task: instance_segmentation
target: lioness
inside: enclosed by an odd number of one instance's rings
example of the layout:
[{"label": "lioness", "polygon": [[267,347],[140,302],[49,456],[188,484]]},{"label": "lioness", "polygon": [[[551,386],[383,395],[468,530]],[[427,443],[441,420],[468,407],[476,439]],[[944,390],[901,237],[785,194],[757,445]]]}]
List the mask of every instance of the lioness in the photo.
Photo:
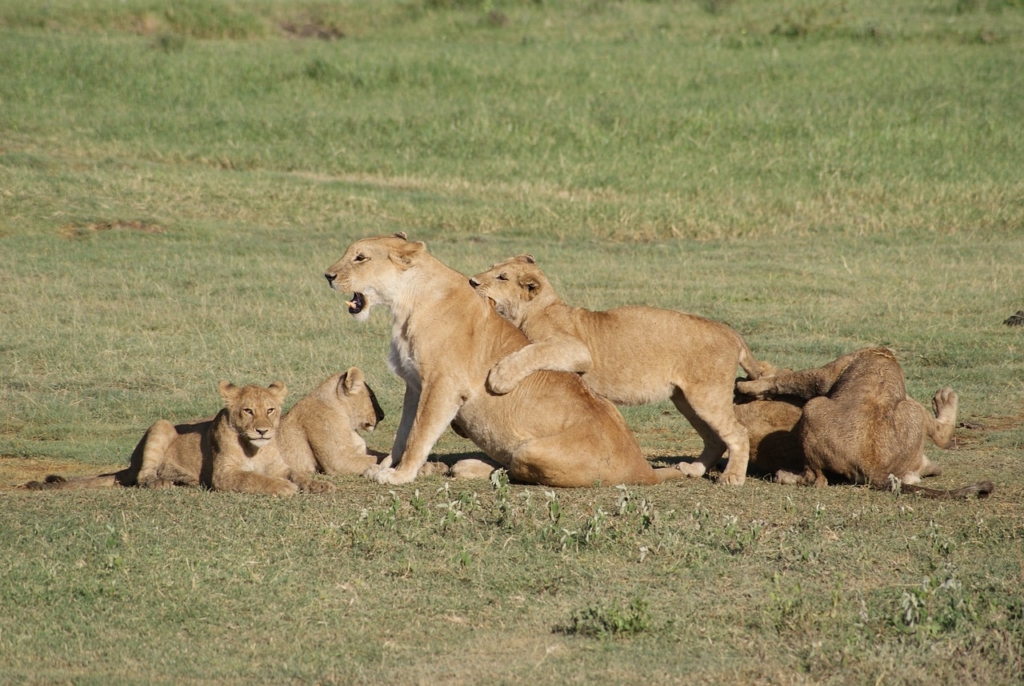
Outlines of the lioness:
[{"label": "lioness", "polygon": [[492,303],[498,313],[525,333],[532,343],[501,360],[488,374],[488,387],[497,394],[507,393],[537,370],[576,372],[593,391],[619,405],[641,405],[670,399],[703,439],[703,450],[695,463],[676,466],[689,476],[700,477],[716,463],[728,447],[730,457],[721,482],[740,486],[745,480],[748,458],[748,434],[733,412],[733,388],[737,364],[752,378],[759,378],[759,368],[743,338],[729,326],[691,314],[642,306],[629,306],[598,312],[570,306],[560,299],[531,255],[519,255],[471,278],[469,283]]},{"label": "lioness", "polygon": [[[755,380],[736,381],[737,392],[759,399],[790,396],[789,402],[756,402],[736,414],[756,431],[761,453],[753,462],[765,471],[777,470],[776,477],[780,483],[826,486],[829,474],[882,489],[890,489],[890,476],[900,480],[903,490],[933,497],[962,497],[972,494],[986,496],[995,488],[991,482],[979,482],[950,492],[913,486],[923,477],[941,473],[941,468],[926,458],[923,448],[926,435],[940,448],[947,448],[953,438],[958,402],[957,394],[946,386],[935,393],[932,403],[934,417],[919,403],[907,396],[903,372],[893,353],[886,348],[867,348],[845,355],[820,368],[797,371],[782,370]],[[762,449],[769,435],[775,444]],[[788,470],[803,463],[800,474]],[[807,401],[798,412],[800,400]]]},{"label": "lioness", "polygon": [[[51,474],[44,483],[30,482],[25,487],[33,490],[103,488],[117,486],[166,487],[176,485],[204,486],[220,490],[286,494],[291,494],[300,489],[312,492],[332,492],[333,484],[308,478],[313,471],[300,456],[296,466],[289,466],[282,458],[279,446],[282,435],[293,449],[304,437],[315,443],[305,449],[321,454],[331,454],[332,447],[319,445],[320,440],[332,442],[338,438],[325,439],[314,431],[305,433],[306,422],[325,420],[335,428],[350,426],[349,417],[330,419],[327,410],[317,413],[307,409],[287,423],[280,423],[280,404],[286,393],[285,385],[276,383],[267,388],[256,386],[237,387],[223,380],[219,389],[226,406],[215,418],[174,425],[162,419],[149,428],[134,450],[128,467],[115,473],[67,480]],[[361,371],[358,375],[362,388],[352,385],[352,392],[369,403],[369,389],[361,380]],[[352,373],[351,369],[346,374],[332,376],[314,394],[333,383],[337,387]],[[365,467],[363,461],[356,460],[350,471]]]},{"label": "lioness", "polygon": [[[528,344],[526,336],[500,317],[471,288],[466,277],[432,257],[422,242],[408,242],[403,234],[357,240],[325,274],[332,289],[355,292],[347,307],[358,322],[368,320],[371,308],[381,304],[391,311],[392,330],[389,366],[406,384],[403,411],[390,457],[366,473],[379,483],[400,484],[413,481],[442,432],[455,420],[460,431],[509,472],[517,481],[564,487],[623,484],[653,484],[681,474],[673,468],[652,469],[614,405],[590,393],[575,375],[545,372],[532,375],[506,396],[489,393],[485,386],[488,370],[499,360]],[[461,462],[452,470],[459,475]]]}]

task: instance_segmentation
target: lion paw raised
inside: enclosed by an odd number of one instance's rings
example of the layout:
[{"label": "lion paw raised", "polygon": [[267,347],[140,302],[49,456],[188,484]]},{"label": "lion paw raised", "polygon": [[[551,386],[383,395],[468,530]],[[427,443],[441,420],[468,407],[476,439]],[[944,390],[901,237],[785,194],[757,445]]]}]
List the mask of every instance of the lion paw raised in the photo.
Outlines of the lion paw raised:
[{"label": "lion paw raised", "polygon": [[932,402],[933,410],[936,416],[940,421],[948,417],[950,422],[955,421],[956,414],[958,406],[958,396],[952,388],[948,387],[944,387],[935,392]]}]

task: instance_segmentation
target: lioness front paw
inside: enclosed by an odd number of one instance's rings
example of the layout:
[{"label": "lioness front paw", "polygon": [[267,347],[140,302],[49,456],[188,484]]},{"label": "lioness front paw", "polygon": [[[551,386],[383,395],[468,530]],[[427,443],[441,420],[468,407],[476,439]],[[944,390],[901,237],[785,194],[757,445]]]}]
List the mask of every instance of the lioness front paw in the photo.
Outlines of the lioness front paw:
[{"label": "lioness front paw", "polygon": [[724,472],[720,479],[720,483],[728,485],[732,485],[736,486],[743,485],[745,481],[745,474],[739,473],[740,474]]},{"label": "lioness front paw", "polygon": [[412,482],[417,474],[413,473],[403,472],[399,469],[389,467],[384,469],[379,469],[371,475],[369,469],[365,475],[371,480],[384,485],[400,485]]},{"label": "lioness front paw", "polygon": [[503,365],[500,363],[490,370],[487,380],[487,386],[490,391],[496,394],[501,395],[509,393],[515,388],[517,384],[516,380],[507,373]]}]

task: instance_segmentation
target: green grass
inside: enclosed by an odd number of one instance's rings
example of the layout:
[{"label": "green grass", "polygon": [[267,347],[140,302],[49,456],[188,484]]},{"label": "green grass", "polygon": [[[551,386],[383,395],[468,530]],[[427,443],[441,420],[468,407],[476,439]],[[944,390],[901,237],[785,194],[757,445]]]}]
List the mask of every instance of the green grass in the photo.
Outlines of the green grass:
[{"label": "green grass", "polygon": [[[408,2],[13,0],[0,7],[0,546],[0,682],[535,682],[1012,683],[1024,672],[1024,516],[1019,461],[1024,440],[1024,338],[1001,321],[1024,306],[1024,6],[1016,0],[936,0],[895,3],[692,1],[669,2],[412,0]],[[932,482],[944,488],[985,476],[998,484],[987,502],[936,503],[853,488],[797,489],[756,482],[728,490],[708,480],[649,488],[566,491],[426,479],[393,490],[338,477],[339,495],[281,500],[195,491],[35,494],[9,488],[48,471],[85,473],[125,462],[139,436],[157,418],[185,419],[217,410],[216,381],[288,383],[292,401],[333,371],[363,367],[388,416],[369,444],[389,449],[403,390],[385,366],[389,326],[383,312],[356,326],[321,275],[355,237],[400,230],[424,240],[441,259],[468,275],[521,251],[535,254],[567,301],[595,309],[638,302],[694,312],[732,323],[762,359],[789,367],[815,366],[860,346],[886,344],[898,351],[912,396],[925,402],[943,384],[959,391],[962,427],[954,451],[927,451],[947,471]],[[623,410],[646,453],[658,459],[697,455],[700,441],[670,405]],[[441,457],[475,451],[449,432],[435,450]]]}]

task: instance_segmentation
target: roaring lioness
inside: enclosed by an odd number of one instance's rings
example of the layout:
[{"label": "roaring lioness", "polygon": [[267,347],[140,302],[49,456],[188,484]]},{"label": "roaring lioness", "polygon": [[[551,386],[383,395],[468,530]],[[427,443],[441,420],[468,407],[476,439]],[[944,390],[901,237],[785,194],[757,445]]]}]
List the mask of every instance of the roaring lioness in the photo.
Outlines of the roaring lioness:
[{"label": "roaring lioness", "polygon": [[[934,418],[924,407],[906,394],[904,374],[893,353],[887,348],[865,348],[843,356],[822,367],[793,372],[785,369],[755,380],[736,381],[738,393],[760,399],[736,413],[757,433],[760,455],[752,462],[764,471],[775,470],[778,482],[820,486],[828,485],[827,474],[889,490],[891,478],[900,480],[903,490],[933,497],[987,496],[995,488],[991,482],[979,482],[950,492],[914,486],[925,476],[941,474],[941,469],[926,457],[923,449],[926,435],[940,448],[948,447],[953,437],[958,404],[957,394],[947,386],[935,392],[932,403]],[[789,396],[789,401],[764,402],[780,396]],[[768,435],[775,443],[771,447],[763,445]],[[803,463],[800,474],[789,471]],[[799,402],[806,401],[800,411]]]},{"label": "roaring lioness", "polygon": [[[223,380],[219,389],[226,406],[215,418],[174,425],[162,419],[149,428],[134,450],[128,467],[115,473],[66,480],[56,475],[48,476],[45,482],[29,482],[25,487],[34,490],[107,488],[116,486],[165,487],[176,485],[204,486],[220,490],[290,494],[300,489],[312,492],[332,492],[334,484],[310,479],[313,470],[300,456],[297,466],[289,466],[282,458],[279,445],[282,438],[293,448],[304,439],[312,444],[306,448],[318,454],[329,454],[332,449],[319,443],[322,438],[332,443],[342,436],[327,438],[305,430],[307,421],[321,421],[329,415],[327,411],[316,413],[306,410],[286,424],[280,421],[280,404],[286,393],[285,385],[276,383],[267,388],[256,386],[237,387]],[[332,383],[338,387],[352,373],[351,371],[331,377],[314,394]],[[369,403],[369,387],[362,383],[362,388],[352,387],[352,393]],[[335,428],[350,425],[349,417],[326,419]],[[360,460],[349,471],[365,467],[365,460]],[[348,459],[356,457],[353,450]]]},{"label": "roaring lioness", "polygon": [[488,387],[497,394],[507,393],[537,370],[577,372],[594,392],[620,405],[641,405],[670,399],[703,439],[704,449],[695,462],[676,465],[688,476],[701,477],[729,449],[729,461],[720,481],[738,486],[745,481],[748,458],[748,434],[733,412],[733,388],[738,364],[752,378],[759,378],[759,367],[743,338],[727,325],[687,313],[641,306],[629,306],[598,312],[571,306],[562,301],[531,255],[519,255],[471,278],[470,284],[493,303],[496,312],[523,331],[532,343],[501,360],[488,374]]},{"label": "roaring lioness", "polygon": [[467,277],[443,264],[428,252],[424,243],[407,241],[404,234],[358,240],[325,272],[332,289],[355,293],[347,307],[357,321],[367,321],[372,307],[382,304],[391,311],[392,333],[388,366],[406,383],[403,410],[390,457],[366,473],[379,483],[400,484],[413,481],[442,432],[452,423],[518,481],[564,487],[624,484],[654,484],[681,474],[673,468],[652,469],[614,405],[591,394],[574,374],[543,372],[530,376],[507,396],[488,392],[485,383],[489,369],[499,360],[529,344],[525,336],[498,315],[470,288]]}]

